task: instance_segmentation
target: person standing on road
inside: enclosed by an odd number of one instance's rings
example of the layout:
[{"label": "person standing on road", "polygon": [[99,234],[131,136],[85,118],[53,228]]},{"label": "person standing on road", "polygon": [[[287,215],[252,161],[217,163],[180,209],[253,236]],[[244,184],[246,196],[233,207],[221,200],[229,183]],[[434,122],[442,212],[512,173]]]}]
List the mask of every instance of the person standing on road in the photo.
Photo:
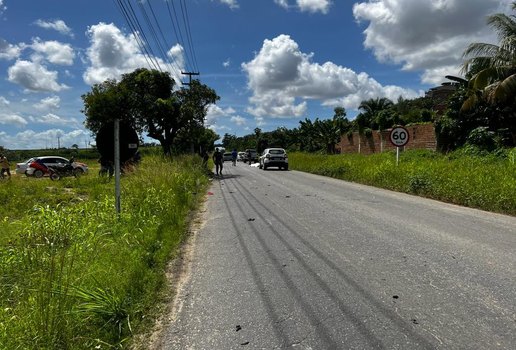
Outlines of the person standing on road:
[{"label": "person standing on road", "polygon": [[4,177],[4,173],[8,173],[7,174],[10,180],[11,176],[10,169],[10,165],[7,158],[2,154],[1,156],[0,154],[0,165],[1,169],[0,176],[2,178]]},{"label": "person standing on road", "polygon": [[236,164],[238,153],[236,149],[233,149],[232,153],[230,154],[232,154],[232,158],[233,166],[236,166]]},{"label": "person standing on road", "polygon": [[247,159],[249,163],[250,166],[252,163],[252,152],[249,150],[247,153]]},{"label": "person standing on road", "polygon": [[213,160],[215,164],[216,170],[216,174],[218,177],[219,173],[222,177],[223,163],[223,156],[222,151],[221,153],[217,147],[213,155]]}]

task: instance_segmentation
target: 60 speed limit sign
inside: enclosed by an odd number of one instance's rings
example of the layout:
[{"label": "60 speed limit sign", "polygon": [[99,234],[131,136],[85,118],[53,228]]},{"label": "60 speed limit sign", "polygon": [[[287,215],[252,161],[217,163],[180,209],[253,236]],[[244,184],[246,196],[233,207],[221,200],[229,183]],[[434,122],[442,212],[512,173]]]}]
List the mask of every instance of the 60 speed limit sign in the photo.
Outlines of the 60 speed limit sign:
[{"label": "60 speed limit sign", "polygon": [[393,145],[399,147],[405,146],[408,143],[409,139],[409,133],[407,129],[403,127],[396,127],[391,130],[390,135],[390,140]]}]

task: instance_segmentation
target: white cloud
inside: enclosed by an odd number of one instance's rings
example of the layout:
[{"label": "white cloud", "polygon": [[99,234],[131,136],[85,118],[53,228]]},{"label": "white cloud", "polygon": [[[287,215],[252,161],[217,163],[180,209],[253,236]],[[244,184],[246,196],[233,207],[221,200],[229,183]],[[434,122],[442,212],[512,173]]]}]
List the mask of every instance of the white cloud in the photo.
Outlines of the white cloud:
[{"label": "white cloud", "polygon": [[22,51],[26,46],[25,44],[21,43],[17,45],[13,45],[9,43],[5,40],[1,38],[0,39],[0,59],[5,59],[10,60],[15,59],[19,57]]},{"label": "white cloud", "polygon": [[4,4],[4,0],[0,0],[0,14],[2,14],[7,8]]},{"label": "white cloud", "polygon": [[299,7],[301,11],[312,12],[310,13],[320,12],[324,14],[328,13],[331,4],[330,0],[297,0],[297,4]]},{"label": "white cloud", "polygon": [[31,47],[36,53],[36,55],[32,57],[34,61],[39,61],[39,55],[42,55],[51,63],[59,65],[72,65],[75,55],[73,48],[68,44],[64,44],[57,41],[48,41],[42,42],[39,38],[35,38],[31,46]]},{"label": "white cloud", "polygon": [[55,96],[48,97],[43,99],[38,103],[34,105],[34,108],[41,111],[53,111],[59,109],[60,105],[60,98],[61,97],[53,95]]},{"label": "white cloud", "polygon": [[246,124],[246,119],[238,115],[236,116],[232,116],[230,119],[231,122],[234,123],[239,126],[242,126]]},{"label": "white cloud", "polygon": [[5,107],[9,105],[10,103],[10,101],[5,98],[6,97],[0,96],[0,106]]},{"label": "white cloud", "polygon": [[229,57],[227,60],[223,62],[223,67],[228,68],[230,66],[230,62],[231,64]]},{"label": "white cloud", "polygon": [[288,0],[274,0],[274,2],[280,6],[286,9],[294,7],[298,8],[302,12],[308,12],[313,13],[320,12],[324,14],[327,14],[331,5],[331,0],[296,0],[296,5],[290,5]]},{"label": "white cloud", "polygon": [[46,21],[39,19],[34,23],[38,26],[45,29],[50,29],[55,30],[64,35],[65,35],[69,36],[73,38],[74,36],[71,29],[69,28],[63,20]]},{"label": "white cloud", "polygon": [[227,5],[232,9],[234,9],[239,8],[239,4],[238,4],[237,0],[219,0],[220,3]]},{"label": "white cloud", "polygon": [[9,149],[37,149],[56,148],[58,144],[62,147],[71,147],[73,144],[84,145],[86,140],[87,141],[92,138],[86,130],[77,129],[69,132],[65,132],[60,129],[50,129],[41,132],[37,132],[33,130],[25,130],[12,136],[5,133],[0,133],[0,144],[9,145]]},{"label": "white cloud", "polygon": [[23,127],[27,125],[28,123],[24,118],[16,114],[10,113],[0,113],[0,124],[7,125],[13,125],[17,127]]},{"label": "white cloud", "polygon": [[8,81],[19,84],[29,91],[48,92],[56,92],[68,88],[66,85],[58,84],[57,79],[57,71],[50,71],[45,67],[39,63],[22,60],[17,60],[15,64],[8,69]]},{"label": "white cloud", "polygon": [[206,124],[211,125],[216,123],[218,119],[234,115],[236,112],[233,108],[229,107],[225,109],[224,109],[214,104],[208,105],[206,119]]},{"label": "white cloud", "polygon": [[412,98],[421,94],[395,86],[383,86],[365,73],[357,73],[350,69],[328,62],[321,64],[310,62],[314,54],[307,54],[300,51],[298,44],[287,35],[281,35],[271,40],[265,40],[261,49],[252,61],[242,64],[242,68],[248,75],[248,87],[253,92],[249,100],[252,105],[248,110],[250,114],[260,117],[299,117],[307,112],[307,100],[316,100],[326,106],[342,106],[348,109],[356,109],[362,100],[374,97],[387,97],[395,100],[401,95],[407,98]]},{"label": "white cloud", "polygon": [[[113,24],[99,23],[88,28],[87,34],[90,40],[90,46],[87,50],[87,59],[91,65],[87,69],[83,75],[84,81],[90,85],[97,83],[101,83],[108,79],[118,79],[122,74],[131,72],[138,68],[149,68],[149,64],[145,56],[141,53],[136,40],[133,35],[125,35]],[[179,84],[181,80],[180,71],[171,67],[158,58],[154,58],[164,71],[169,71],[174,79]],[[168,54],[173,56],[178,64],[184,62],[182,47],[176,45],[169,50]],[[180,65],[179,70],[185,68]]]},{"label": "white cloud", "polygon": [[60,126],[65,125],[72,125],[76,127],[80,127],[80,123],[74,118],[67,119],[59,116],[53,113],[49,113],[47,114],[39,117],[35,117],[31,118],[33,122],[50,125],[56,125]]},{"label": "white cloud", "polygon": [[404,70],[411,71],[422,71],[422,82],[434,84],[444,81],[444,75],[455,75],[459,73],[463,50],[472,42],[497,42],[491,30],[486,24],[486,16],[507,9],[512,0],[470,0],[466,1],[450,0],[429,1],[423,0],[371,0],[355,3],[353,7],[354,17],[359,21],[363,21],[368,23],[367,27],[364,32],[365,36],[364,44],[366,48],[371,49],[380,62],[390,62],[402,65]]}]

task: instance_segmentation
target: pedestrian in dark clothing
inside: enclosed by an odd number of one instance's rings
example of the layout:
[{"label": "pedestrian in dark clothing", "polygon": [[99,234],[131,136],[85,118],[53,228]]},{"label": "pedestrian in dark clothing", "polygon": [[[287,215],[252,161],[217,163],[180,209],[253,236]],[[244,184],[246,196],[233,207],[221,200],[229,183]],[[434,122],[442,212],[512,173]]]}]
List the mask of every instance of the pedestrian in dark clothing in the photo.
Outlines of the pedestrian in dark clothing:
[{"label": "pedestrian in dark clothing", "polygon": [[223,156],[222,151],[221,153],[217,147],[213,155],[213,160],[215,164],[216,170],[216,174],[218,177],[219,173],[222,177],[223,163]]},{"label": "pedestrian in dark clothing", "polygon": [[232,162],[233,166],[236,166],[237,158],[238,157],[238,153],[236,149],[233,149],[232,154],[231,152],[232,156]]}]

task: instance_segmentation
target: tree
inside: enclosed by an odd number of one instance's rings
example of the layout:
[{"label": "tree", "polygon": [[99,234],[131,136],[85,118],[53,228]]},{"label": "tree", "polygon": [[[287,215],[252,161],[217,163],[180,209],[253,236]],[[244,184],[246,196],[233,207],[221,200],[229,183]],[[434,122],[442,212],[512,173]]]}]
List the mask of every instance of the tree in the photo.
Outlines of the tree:
[{"label": "tree", "polygon": [[[514,100],[516,93],[516,16],[499,13],[488,17],[487,23],[497,32],[499,40],[499,45],[484,43],[471,43],[464,52],[463,56],[466,60],[463,65],[462,69],[470,79],[469,82],[470,91],[468,97],[463,106],[464,109],[471,109],[478,101],[479,97],[485,98],[490,104],[503,103]],[[512,9],[516,11],[516,2],[513,2]]]},{"label": "tree", "polygon": [[[363,112],[356,116],[355,122],[359,135],[359,154],[361,150],[361,137],[364,133],[366,128],[371,128],[371,129],[379,127],[377,123],[379,119],[378,114],[382,111],[386,110],[392,107],[393,103],[390,99],[386,98],[370,98],[372,99],[365,100],[360,103],[359,108]],[[383,123],[384,118],[380,116],[380,119]],[[382,141],[382,149],[383,147],[383,139]]]},{"label": "tree", "polygon": [[92,91],[82,96],[85,107],[83,112],[86,116],[86,126],[94,132],[98,131],[102,125],[111,122],[116,118],[124,121],[135,128],[138,133],[146,132],[148,137],[155,139],[159,141],[165,154],[170,154],[175,139],[181,130],[182,133],[182,142],[196,143],[201,131],[207,111],[207,106],[214,103],[219,99],[214,90],[196,80],[192,81],[188,89],[173,90],[175,83],[168,73],[140,68],[131,73],[123,75],[120,82],[109,80],[101,84],[97,84],[92,87]]}]

